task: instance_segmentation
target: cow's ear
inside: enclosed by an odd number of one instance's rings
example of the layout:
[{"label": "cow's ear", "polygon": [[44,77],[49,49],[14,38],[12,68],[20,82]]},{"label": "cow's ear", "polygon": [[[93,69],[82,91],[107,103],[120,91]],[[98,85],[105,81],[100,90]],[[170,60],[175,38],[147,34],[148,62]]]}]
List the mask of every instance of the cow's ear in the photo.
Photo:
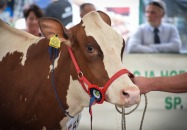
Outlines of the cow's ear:
[{"label": "cow's ear", "polygon": [[61,39],[59,40],[69,46],[71,46],[71,44],[69,40],[68,41],[69,34],[67,29],[62,25],[60,21],[56,20],[58,19],[44,17],[44,18],[39,19],[39,26],[41,31],[46,38],[49,39],[55,35],[57,34],[59,39]]},{"label": "cow's ear", "polygon": [[105,13],[101,11],[97,11],[101,17],[107,24],[111,26],[111,20],[109,16]]}]

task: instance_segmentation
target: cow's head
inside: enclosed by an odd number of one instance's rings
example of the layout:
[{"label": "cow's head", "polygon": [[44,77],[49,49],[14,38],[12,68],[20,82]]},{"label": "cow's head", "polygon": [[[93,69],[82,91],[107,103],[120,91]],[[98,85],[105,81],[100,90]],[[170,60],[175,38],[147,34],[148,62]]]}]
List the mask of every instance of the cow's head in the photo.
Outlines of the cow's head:
[{"label": "cow's head", "polygon": [[[80,68],[84,75],[89,81],[90,83],[95,84],[101,87],[104,86],[109,79],[120,70],[124,69],[124,66],[122,62],[122,56],[125,44],[123,38],[115,31],[111,27],[111,21],[108,15],[100,11],[96,12],[94,11],[89,13],[83,17],[81,22],[68,30],[57,20],[49,18],[44,18],[39,21],[40,26],[43,33],[46,38],[50,39],[53,35],[58,34],[59,38],[61,42],[71,47]],[[105,94],[105,100],[111,103],[122,106],[122,105],[127,107],[139,102],[140,96],[138,87],[132,83],[128,75],[129,74],[124,74],[119,77],[110,85]]]}]

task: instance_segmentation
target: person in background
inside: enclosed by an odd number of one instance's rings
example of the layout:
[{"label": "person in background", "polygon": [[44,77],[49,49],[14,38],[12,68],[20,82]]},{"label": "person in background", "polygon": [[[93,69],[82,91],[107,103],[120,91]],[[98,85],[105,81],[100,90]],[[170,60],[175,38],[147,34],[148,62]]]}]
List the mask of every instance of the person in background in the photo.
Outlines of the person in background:
[{"label": "person in background", "polygon": [[47,17],[50,17],[55,18],[62,22],[64,26],[65,26],[70,23],[72,22],[72,7],[69,1],[65,0],[53,0],[53,2],[47,6],[45,13],[46,18]]},{"label": "person in background", "polygon": [[7,4],[5,0],[1,0],[0,3],[0,18],[3,20],[4,19],[3,16],[4,18],[3,14],[6,8]]},{"label": "person in background", "polygon": [[5,0],[0,0],[0,19],[4,21],[5,22],[10,24],[11,20],[11,12],[8,10],[11,8],[8,8],[7,3],[7,1]]},{"label": "person in background", "polygon": [[[96,10],[95,6],[91,3],[83,3],[79,5],[77,6],[79,6],[79,10],[80,14],[79,13],[80,17],[78,18],[81,18],[88,13],[92,11],[96,11]],[[74,22],[70,23],[67,25],[66,24],[66,28],[70,28],[74,25],[76,24],[72,23]]]},{"label": "person in background", "polygon": [[167,23],[163,23],[162,20],[166,12],[166,8],[165,3],[160,0],[161,1],[152,0],[146,7],[146,11],[147,23],[140,25],[136,32],[129,38],[127,45],[127,52],[130,53],[179,53],[180,51],[181,45],[181,41],[177,28],[173,25]]},{"label": "person in background", "polygon": [[37,36],[41,37],[42,35],[42,34],[39,28],[38,21],[40,17],[41,19],[44,15],[44,13],[42,11],[37,5],[33,4],[31,5],[27,8],[23,10],[23,14],[26,22],[26,27],[25,31],[26,31],[36,36]]},{"label": "person in background", "polygon": [[187,72],[173,76],[167,77],[153,77],[149,78],[145,77],[135,77],[131,80],[139,87],[140,91],[141,94],[145,94],[152,91],[160,91],[164,92],[179,93],[186,93],[187,91]]},{"label": "person in background", "polygon": [[45,0],[45,3],[44,0],[32,0],[34,4],[38,5],[44,13],[46,8],[52,1],[53,0]]},{"label": "person in background", "polygon": [[92,11],[96,11],[96,10],[95,6],[91,3],[84,3],[80,5],[80,16],[81,18],[88,13]]}]

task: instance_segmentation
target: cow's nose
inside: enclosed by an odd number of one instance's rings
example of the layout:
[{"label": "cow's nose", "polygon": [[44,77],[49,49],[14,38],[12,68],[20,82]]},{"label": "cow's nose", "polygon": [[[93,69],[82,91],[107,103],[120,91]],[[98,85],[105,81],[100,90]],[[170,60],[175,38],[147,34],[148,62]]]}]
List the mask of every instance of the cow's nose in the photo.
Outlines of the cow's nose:
[{"label": "cow's nose", "polygon": [[121,93],[127,98],[129,97],[129,93],[125,91]]},{"label": "cow's nose", "polygon": [[122,96],[123,94],[122,98],[124,98],[121,100],[125,101],[124,106],[128,107],[133,105],[139,103],[140,99],[140,90],[136,87],[126,87],[128,88],[124,88],[122,91]]}]

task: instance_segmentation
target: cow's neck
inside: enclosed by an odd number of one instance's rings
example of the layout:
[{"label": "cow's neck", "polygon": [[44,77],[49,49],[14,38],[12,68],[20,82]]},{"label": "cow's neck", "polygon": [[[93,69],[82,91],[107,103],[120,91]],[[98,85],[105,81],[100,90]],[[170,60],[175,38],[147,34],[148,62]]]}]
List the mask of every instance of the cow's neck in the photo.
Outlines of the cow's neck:
[{"label": "cow's neck", "polygon": [[[58,64],[55,69],[55,77],[57,81],[59,81],[56,86],[58,86],[57,91],[60,92],[59,95],[60,98],[63,103],[63,105],[67,110],[71,116],[74,116],[82,111],[84,106],[88,106],[89,100],[89,96],[82,87],[77,78],[77,73],[75,69],[74,65],[67,49],[67,46],[63,45],[61,52],[60,50],[60,55],[59,60],[57,57],[58,62],[55,62]],[[67,119],[67,118],[64,118],[61,123],[61,124],[63,127],[68,120]],[[64,96],[65,95],[67,96]]]},{"label": "cow's neck", "polygon": [[[64,108],[64,109],[68,111],[70,116],[74,116],[79,113],[83,110],[83,106],[88,106],[89,98],[88,94],[86,93],[80,84],[77,78],[77,73],[75,69],[74,65],[67,49],[67,46],[63,45],[62,44],[62,49],[59,53],[59,57],[56,60],[54,65],[55,69],[56,88],[60,99]],[[66,124],[70,118],[68,116],[64,116],[61,121],[60,124],[62,127],[62,129],[65,129]]]}]

